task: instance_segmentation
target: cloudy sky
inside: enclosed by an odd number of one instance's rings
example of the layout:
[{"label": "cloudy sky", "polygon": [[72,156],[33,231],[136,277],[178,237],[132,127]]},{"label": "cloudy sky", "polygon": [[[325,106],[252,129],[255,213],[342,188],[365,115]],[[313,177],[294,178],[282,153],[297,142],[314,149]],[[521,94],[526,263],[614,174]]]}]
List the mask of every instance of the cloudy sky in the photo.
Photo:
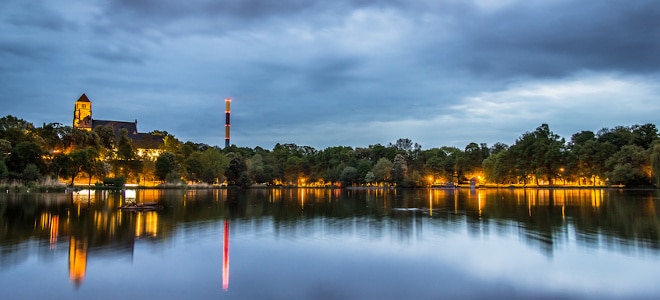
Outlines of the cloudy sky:
[{"label": "cloudy sky", "polygon": [[0,115],[14,115],[38,125],[55,122],[71,125],[74,103],[83,92],[92,100],[94,119],[138,121],[139,131],[165,130],[182,140],[224,146],[224,98],[232,98],[232,145],[271,149],[277,142],[311,146],[320,149],[340,145],[357,147],[394,142],[399,138],[409,138],[427,148],[446,146],[465,147],[469,142],[513,144],[521,134],[547,122],[554,132],[568,139],[575,132],[658,122],[660,118],[660,5],[659,1],[579,0],[344,0],[322,1],[298,0],[76,0],[58,1],[36,0],[5,0],[0,2]]}]

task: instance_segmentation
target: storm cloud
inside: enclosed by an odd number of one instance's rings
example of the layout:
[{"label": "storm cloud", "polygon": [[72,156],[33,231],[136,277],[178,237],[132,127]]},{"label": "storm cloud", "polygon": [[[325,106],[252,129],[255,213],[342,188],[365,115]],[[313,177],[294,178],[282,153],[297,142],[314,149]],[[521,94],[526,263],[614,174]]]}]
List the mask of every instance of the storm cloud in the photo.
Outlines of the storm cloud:
[{"label": "storm cloud", "polygon": [[518,1],[514,0],[374,1],[228,0],[154,1],[26,1],[11,0],[0,3],[0,84],[3,115],[15,115],[39,125],[52,122],[71,123],[73,103],[84,92],[92,100],[96,119],[138,120],[140,131],[166,130],[180,139],[216,145],[223,145],[224,98],[232,98],[232,143],[240,146],[272,148],[275,143],[294,143],[321,148],[338,145],[363,146],[409,138],[427,148],[448,145],[462,148],[470,142],[511,143],[524,132],[546,122],[557,133],[568,138],[572,133],[619,125],[657,123],[660,59],[660,6],[654,1]]}]

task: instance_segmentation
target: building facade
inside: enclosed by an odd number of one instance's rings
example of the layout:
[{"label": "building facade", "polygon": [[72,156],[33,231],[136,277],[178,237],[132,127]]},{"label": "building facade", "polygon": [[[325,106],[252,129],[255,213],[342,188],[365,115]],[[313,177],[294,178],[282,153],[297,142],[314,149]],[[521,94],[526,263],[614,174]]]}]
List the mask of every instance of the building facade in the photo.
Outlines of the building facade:
[{"label": "building facade", "polygon": [[73,117],[73,127],[84,130],[92,130],[99,126],[107,126],[112,128],[115,136],[115,140],[118,140],[122,129],[127,130],[127,137],[131,139],[135,148],[137,151],[137,155],[143,158],[154,160],[158,157],[161,151],[160,149],[164,142],[162,136],[154,135],[147,133],[139,133],[137,127],[137,119],[133,122],[110,120],[98,120],[93,118],[92,113],[92,103],[84,92],[75,103]]}]

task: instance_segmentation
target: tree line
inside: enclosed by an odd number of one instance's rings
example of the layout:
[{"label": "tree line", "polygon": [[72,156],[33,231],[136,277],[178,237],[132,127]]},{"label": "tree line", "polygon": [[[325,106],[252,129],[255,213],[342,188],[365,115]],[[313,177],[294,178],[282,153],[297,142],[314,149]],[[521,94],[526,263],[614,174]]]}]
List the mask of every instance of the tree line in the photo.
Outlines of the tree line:
[{"label": "tree line", "polygon": [[62,180],[72,184],[77,180],[86,179],[88,184],[108,182],[119,179],[139,183],[149,182],[166,183],[199,183],[249,186],[254,184],[308,186],[394,185],[404,187],[417,187],[448,183],[461,184],[471,182],[508,185],[599,185],[660,186],[660,139],[656,125],[650,124],[604,128],[597,132],[583,131],[573,134],[568,141],[552,132],[547,124],[542,124],[533,131],[524,133],[510,146],[499,142],[489,147],[486,143],[470,143],[463,149],[448,146],[427,149],[405,137],[386,145],[377,144],[366,147],[334,146],[322,150],[294,144],[277,144],[271,149],[232,146],[224,148],[190,141],[182,142],[166,131],[154,131],[149,133],[164,140],[157,157],[148,156],[134,144],[124,129],[117,137],[110,126],[97,126],[91,132],[56,123],[44,124],[38,128],[28,121],[9,115],[0,119],[0,180],[30,183],[47,178]]}]

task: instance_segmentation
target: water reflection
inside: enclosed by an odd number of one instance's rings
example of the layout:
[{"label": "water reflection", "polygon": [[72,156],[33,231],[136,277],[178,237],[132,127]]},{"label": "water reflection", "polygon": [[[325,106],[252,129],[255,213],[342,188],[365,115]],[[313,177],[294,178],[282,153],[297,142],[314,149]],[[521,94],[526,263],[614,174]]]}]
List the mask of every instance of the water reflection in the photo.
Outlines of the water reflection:
[{"label": "water reflection", "polygon": [[[133,264],[137,244],[159,245],[175,243],[177,235],[184,233],[206,232],[218,224],[222,232],[217,232],[216,241],[222,238],[222,261],[214,267],[221,272],[221,291],[229,293],[229,276],[230,226],[233,237],[245,238],[269,236],[276,240],[293,241],[297,244],[333,241],[349,244],[359,241],[383,242],[413,248],[418,244],[449,236],[463,236],[477,240],[498,236],[515,237],[523,244],[552,261],[556,252],[574,248],[604,250],[631,256],[658,256],[660,224],[657,202],[660,198],[657,191],[629,191],[594,189],[526,189],[471,190],[438,189],[416,190],[366,189],[349,190],[332,189],[172,190],[146,190],[102,191],[87,190],[63,194],[1,194],[0,202],[0,270],[9,270],[27,262],[31,254],[30,248],[37,247],[37,256],[58,255],[58,249],[68,249],[68,272],[70,282],[78,289],[86,279],[89,262],[97,258],[125,257]],[[145,203],[158,201],[164,209],[156,211],[123,211],[119,208],[127,202]],[[240,258],[246,252],[235,252],[233,259]]]},{"label": "water reflection", "polygon": [[87,264],[87,256],[88,252],[87,250],[88,244],[86,240],[78,240],[72,235],[69,240],[69,275],[70,279],[77,287],[80,286],[85,277]]},{"label": "water reflection", "polygon": [[223,236],[223,250],[222,273],[222,282],[223,290],[227,292],[229,285],[229,221],[225,219],[224,223]]}]

